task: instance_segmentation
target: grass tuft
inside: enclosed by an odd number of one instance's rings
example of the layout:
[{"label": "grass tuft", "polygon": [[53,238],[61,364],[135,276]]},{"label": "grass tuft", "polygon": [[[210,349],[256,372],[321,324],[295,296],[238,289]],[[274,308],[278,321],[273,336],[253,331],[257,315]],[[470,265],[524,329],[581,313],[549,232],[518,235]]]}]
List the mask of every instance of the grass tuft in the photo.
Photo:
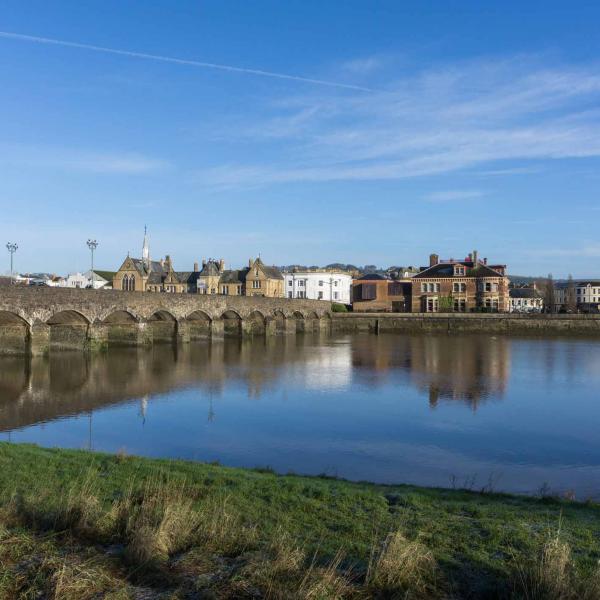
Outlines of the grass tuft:
[{"label": "grass tuft", "polygon": [[414,540],[409,540],[398,530],[389,534],[381,547],[373,550],[366,579],[368,588],[372,593],[394,598],[433,598],[439,595],[438,586],[438,566],[430,550],[418,541]]}]

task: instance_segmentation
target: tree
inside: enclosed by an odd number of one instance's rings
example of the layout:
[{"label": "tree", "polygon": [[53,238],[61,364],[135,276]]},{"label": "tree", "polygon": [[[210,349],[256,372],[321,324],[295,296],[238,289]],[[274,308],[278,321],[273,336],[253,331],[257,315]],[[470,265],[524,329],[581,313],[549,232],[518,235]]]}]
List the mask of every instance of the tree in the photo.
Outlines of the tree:
[{"label": "tree", "polygon": [[545,281],[544,288],[544,299],[545,311],[549,313],[555,313],[556,309],[555,300],[555,290],[554,286],[553,277],[550,273]]},{"label": "tree", "polygon": [[571,274],[569,274],[567,287],[566,292],[565,304],[566,312],[571,313],[577,312],[576,290],[574,281]]}]

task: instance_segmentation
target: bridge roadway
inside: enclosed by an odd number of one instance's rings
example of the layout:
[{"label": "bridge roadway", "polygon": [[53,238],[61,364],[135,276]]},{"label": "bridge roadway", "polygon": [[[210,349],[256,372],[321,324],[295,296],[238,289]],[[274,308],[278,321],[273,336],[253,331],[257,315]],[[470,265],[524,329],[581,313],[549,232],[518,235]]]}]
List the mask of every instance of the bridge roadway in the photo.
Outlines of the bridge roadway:
[{"label": "bridge roadway", "polygon": [[236,296],[152,293],[13,286],[0,288],[0,353],[42,355],[53,349],[68,349],[79,350],[105,347],[111,344],[126,345],[142,345],[163,342],[187,342],[198,339],[238,336],[245,337],[327,330],[331,327],[330,303],[324,301]]}]

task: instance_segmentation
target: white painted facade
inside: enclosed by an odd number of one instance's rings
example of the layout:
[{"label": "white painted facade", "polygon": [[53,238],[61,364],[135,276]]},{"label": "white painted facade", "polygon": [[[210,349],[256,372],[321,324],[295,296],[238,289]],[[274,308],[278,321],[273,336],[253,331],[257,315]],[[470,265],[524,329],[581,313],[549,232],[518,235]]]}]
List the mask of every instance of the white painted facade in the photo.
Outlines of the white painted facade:
[{"label": "white painted facade", "polygon": [[[57,287],[76,288],[85,289],[92,286],[92,271],[88,271],[85,273],[79,273],[79,272],[70,274],[59,282]],[[96,273],[94,273],[94,289],[101,289],[111,283]]]},{"label": "white painted facade", "polygon": [[[597,311],[600,307],[600,280],[595,280],[591,281],[577,281],[573,284],[575,296],[575,302],[578,309],[595,307]],[[555,298],[557,311],[568,304],[568,283],[561,282],[555,286]]]},{"label": "white painted facade", "polygon": [[284,294],[286,298],[304,298],[314,300],[321,300],[341,303],[342,304],[350,304],[351,292],[352,278],[349,274],[340,272],[320,272],[306,271],[300,272],[284,273]]}]

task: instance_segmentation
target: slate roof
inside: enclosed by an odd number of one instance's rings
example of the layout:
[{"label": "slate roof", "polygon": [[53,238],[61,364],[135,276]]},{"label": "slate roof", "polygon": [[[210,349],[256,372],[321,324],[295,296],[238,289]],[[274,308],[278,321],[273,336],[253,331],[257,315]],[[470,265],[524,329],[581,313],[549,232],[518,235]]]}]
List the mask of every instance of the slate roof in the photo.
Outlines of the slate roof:
[{"label": "slate roof", "polygon": [[276,267],[270,267],[265,265],[259,257],[254,264],[259,265],[262,270],[268,278],[275,279],[283,279],[283,276],[280,270]]},{"label": "slate roof", "polygon": [[510,297],[513,298],[531,299],[532,298],[542,298],[542,294],[538,290],[531,288],[514,288],[509,291]]},{"label": "slate roof", "polygon": [[112,271],[98,270],[94,270],[95,275],[96,275],[104,279],[109,282],[112,282],[113,279],[116,274],[116,272]]},{"label": "slate roof", "polygon": [[216,261],[209,260],[202,268],[200,272],[200,276],[217,276],[220,274],[219,267],[218,263]]},{"label": "slate roof", "polygon": [[454,266],[459,265],[467,266],[466,275],[456,277],[503,277],[501,273],[495,270],[490,266],[478,263],[475,267],[473,261],[442,262],[427,268],[414,275],[413,279],[424,278],[429,278],[444,277],[442,278],[454,277]]},{"label": "slate roof", "polygon": [[390,278],[380,274],[366,274],[357,279],[359,280],[357,281],[382,280],[390,280]]},{"label": "slate roof", "polygon": [[223,272],[220,278],[219,283],[233,283],[244,284],[246,276],[249,271],[249,268],[238,270],[227,270]]}]

